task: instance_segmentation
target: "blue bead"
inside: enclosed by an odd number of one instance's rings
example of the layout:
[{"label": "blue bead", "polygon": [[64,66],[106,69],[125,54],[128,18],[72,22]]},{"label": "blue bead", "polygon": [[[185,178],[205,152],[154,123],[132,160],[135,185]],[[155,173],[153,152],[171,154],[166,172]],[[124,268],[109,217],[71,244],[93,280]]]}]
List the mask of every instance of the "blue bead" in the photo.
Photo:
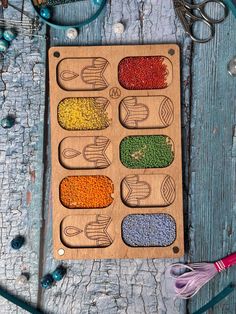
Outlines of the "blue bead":
[{"label": "blue bead", "polygon": [[2,119],[1,122],[1,126],[6,129],[13,127],[15,123],[15,118],[11,116],[7,116],[7,117]]},{"label": "blue bead", "polygon": [[44,7],[40,9],[40,15],[42,18],[47,19],[47,20],[51,18],[52,14],[51,15],[51,11],[48,7]]},{"label": "blue bead", "polygon": [[16,38],[16,34],[15,31],[8,29],[10,30],[6,30],[3,32],[3,36],[5,40],[9,42],[15,39]]},{"label": "blue bead", "polygon": [[56,268],[57,269],[53,271],[52,276],[55,281],[59,281],[63,279],[63,278],[66,273],[66,268],[65,268],[61,266],[60,266]]},{"label": "blue bead", "polygon": [[25,238],[22,236],[18,236],[12,240],[11,243],[11,247],[16,250],[19,250],[21,248],[25,241]]},{"label": "blue bead", "polygon": [[9,44],[6,40],[2,39],[0,39],[0,52],[5,53],[7,50],[9,46]]},{"label": "blue bead", "polygon": [[42,288],[47,289],[51,288],[53,284],[54,281],[52,275],[50,274],[48,274],[44,276],[41,280],[41,284]]},{"label": "blue bead", "polygon": [[93,0],[93,3],[96,5],[101,5],[101,4],[103,0]]}]

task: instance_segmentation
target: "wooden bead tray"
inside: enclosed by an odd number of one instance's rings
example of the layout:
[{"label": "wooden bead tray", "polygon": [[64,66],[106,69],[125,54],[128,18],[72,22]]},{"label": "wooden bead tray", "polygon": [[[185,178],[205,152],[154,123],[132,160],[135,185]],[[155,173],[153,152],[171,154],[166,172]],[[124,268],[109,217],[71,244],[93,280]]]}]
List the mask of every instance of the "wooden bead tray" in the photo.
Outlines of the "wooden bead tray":
[{"label": "wooden bead tray", "polygon": [[[52,166],[53,228],[54,256],[58,259],[97,259],[120,258],[163,258],[184,256],[183,227],[182,180],[180,89],[180,54],[178,45],[167,44],[165,45],[73,47],[53,47],[49,51],[51,132]],[[101,126],[95,128],[94,123]]]}]

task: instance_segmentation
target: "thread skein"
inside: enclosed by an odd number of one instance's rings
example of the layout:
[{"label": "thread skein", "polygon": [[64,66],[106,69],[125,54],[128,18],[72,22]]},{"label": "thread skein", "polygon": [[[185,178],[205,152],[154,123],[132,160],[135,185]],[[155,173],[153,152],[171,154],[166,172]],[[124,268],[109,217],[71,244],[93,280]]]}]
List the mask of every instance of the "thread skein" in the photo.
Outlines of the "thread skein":
[{"label": "thread skein", "polygon": [[232,266],[236,265],[236,253],[234,253],[214,263],[195,263],[186,265],[178,263],[174,264],[170,266],[170,274],[175,280],[175,292],[177,297],[184,299],[188,299],[192,297],[208,282],[213,278],[216,274],[221,272]]}]

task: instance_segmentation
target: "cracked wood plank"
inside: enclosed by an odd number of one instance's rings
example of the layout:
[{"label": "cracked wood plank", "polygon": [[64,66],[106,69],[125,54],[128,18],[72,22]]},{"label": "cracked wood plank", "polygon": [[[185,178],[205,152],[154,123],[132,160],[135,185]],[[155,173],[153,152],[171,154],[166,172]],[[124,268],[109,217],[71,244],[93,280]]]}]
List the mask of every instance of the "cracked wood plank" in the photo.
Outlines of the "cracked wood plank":
[{"label": "cracked wood plank", "polygon": [[[231,77],[227,72],[227,64],[236,53],[236,37],[235,33],[236,21],[231,13],[226,21],[216,27],[215,38],[207,44],[201,45],[196,45],[192,69],[193,84],[191,130],[191,153],[189,206],[190,254],[189,258],[191,262],[206,261],[214,261],[223,257],[228,254],[236,251],[236,235],[234,231],[236,227],[236,200],[235,195],[236,181],[235,144],[236,100],[235,78]],[[235,283],[236,277],[236,269],[232,268],[216,277],[199,292],[189,303],[188,308],[191,313],[206,303],[232,281]],[[235,313],[236,305],[235,293],[232,294],[208,313],[216,314]]]},{"label": "cracked wood plank", "polygon": [[[38,300],[39,249],[41,220],[43,156],[43,141],[45,97],[45,42],[38,39],[30,39],[19,34],[11,45],[8,51],[0,61],[1,74],[0,79],[0,119],[8,114],[16,116],[16,125],[12,128],[7,130],[0,128],[0,230],[0,285],[8,289],[15,294],[36,305]],[[2,298],[0,302],[0,313],[26,313]],[[10,248],[10,241],[18,234],[25,235],[26,243],[20,251],[15,251]],[[17,284],[16,279],[22,271],[30,273],[30,282],[23,286]],[[9,7],[4,13],[4,17],[15,19],[21,19],[20,13]],[[33,12],[29,2],[23,4],[22,0],[15,0],[14,4],[19,7],[23,6],[26,11]]]},{"label": "cracked wood plank", "polygon": [[[65,261],[68,268],[68,273],[64,280],[60,282],[51,290],[42,292],[41,306],[49,313],[71,314],[78,313],[97,313],[112,314],[118,313],[141,314],[148,313],[172,314],[185,313],[185,302],[178,300],[174,300],[171,290],[171,281],[166,278],[165,273],[167,268],[174,260],[147,260],[119,260]],[[135,0],[119,1],[109,1],[105,11],[95,22],[81,30],[78,39],[72,42],[65,38],[65,33],[57,30],[51,30],[51,38],[50,45],[83,45],[114,44],[161,43],[172,42],[181,44],[183,55],[182,63],[183,65],[182,78],[184,85],[182,102],[183,108],[183,129],[184,145],[188,145],[189,137],[189,96],[190,80],[189,76],[191,55],[191,43],[185,36],[173,10],[172,0],[155,0],[139,1]],[[55,268],[59,263],[52,258],[52,230],[51,205],[46,218],[46,225],[44,261],[44,274]],[[64,21],[74,21],[77,15],[83,14],[83,10],[75,10],[74,6],[57,8],[57,12]],[[126,31],[121,35],[115,35],[112,31],[112,24],[121,21],[125,23]],[[185,173],[185,186],[187,187],[188,156],[187,149],[184,157],[186,166]],[[48,178],[50,177],[50,168],[48,164]],[[44,205],[48,208],[48,198]],[[50,186],[50,180],[48,179],[48,191]]]}]

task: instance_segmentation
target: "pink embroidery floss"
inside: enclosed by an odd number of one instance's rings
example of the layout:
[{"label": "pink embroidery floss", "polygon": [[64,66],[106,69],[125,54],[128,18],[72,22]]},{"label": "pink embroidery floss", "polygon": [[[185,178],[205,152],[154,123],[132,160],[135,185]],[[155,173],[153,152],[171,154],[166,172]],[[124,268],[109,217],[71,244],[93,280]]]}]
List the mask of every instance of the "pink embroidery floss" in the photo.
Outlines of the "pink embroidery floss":
[{"label": "pink embroidery floss", "polygon": [[183,299],[188,299],[192,297],[209,281],[217,274],[236,264],[236,253],[234,253],[214,263],[195,263],[186,265],[178,263],[174,264],[170,266],[170,274],[175,280],[175,288],[176,296]]}]

